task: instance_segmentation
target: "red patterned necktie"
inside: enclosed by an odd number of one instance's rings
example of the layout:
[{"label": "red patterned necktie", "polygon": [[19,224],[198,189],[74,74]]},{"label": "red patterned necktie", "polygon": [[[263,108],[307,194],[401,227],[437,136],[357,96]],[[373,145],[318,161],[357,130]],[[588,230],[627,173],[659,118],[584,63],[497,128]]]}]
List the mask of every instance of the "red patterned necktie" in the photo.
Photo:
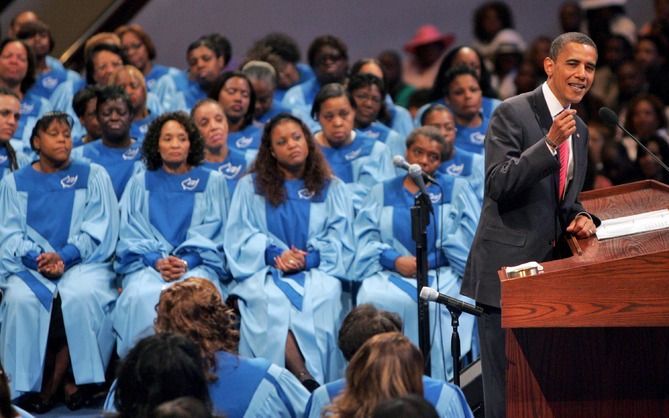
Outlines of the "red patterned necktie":
[{"label": "red patterned necktie", "polygon": [[570,149],[568,140],[564,140],[558,147],[558,152],[560,165],[559,176],[559,199],[563,199],[567,180],[568,165],[569,163]]}]

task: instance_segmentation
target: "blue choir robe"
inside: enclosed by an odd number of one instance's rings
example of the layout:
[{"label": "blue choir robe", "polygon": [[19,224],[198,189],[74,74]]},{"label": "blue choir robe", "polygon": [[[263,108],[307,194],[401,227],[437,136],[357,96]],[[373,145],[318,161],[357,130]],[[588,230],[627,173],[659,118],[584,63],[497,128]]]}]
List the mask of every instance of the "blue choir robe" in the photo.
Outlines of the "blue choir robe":
[{"label": "blue choir robe", "polygon": [[178,281],[191,277],[201,277],[211,280],[223,295],[219,280],[227,275],[222,247],[224,226],[228,211],[228,193],[225,181],[219,173],[199,167],[195,167],[183,174],[169,174],[162,169],[141,171],[131,178],[121,199],[121,227],[114,266],[117,272],[123,275],[122,290],[113,319],[114,329],[117,335],[117,351],[122,358],[138,339],[153,333],[153,322],[156,315],[155,309],[161,290],[169,285],[155,268],[156,261],[171,254],[188,262],[188,270]]},{"label": "blue choir robe", "polygon": [[215,372],[217,379],[209,384],[209,391],[215,413],[224,415],[229,418],[270,417],[303,417],[309,393],[293,374],[283,368],[273,364],[262,358],[249,359],[225,352],[218,352],[217,357],[217,366]]},{"label": "blue choir robe", "polygon": [[321,130],[320,123],[311,117],[312,106],[316,96],[322,86],[315,77],[290,88],[286,93],[281,103],[285,107],[291,110],[292,114],[299,118],[308,126],[312,133]]},{"label": "blue choir robe", "polygon": [[355,211],[357,212],[370,188],[377,183],[395,176],[390,149],[381,142],[353,131],[353,141],[349,144],[337,148],[321,146],[322,151],[335,175],[346,183]]},{"label": "blue choir robe", "polygon": [[[296,84],[300,84],[315,77],[314,72],[308,64],[302,63],[298,63],[296,66],[299,74],[299,78]],[[274,93],[274,100],[280,103],[283,99],[288,89],[283,89],[277,86]]]},{"label": "blue choir robe", "polygon": [[181,70],[176,68],[154,63],[152,65],[151,71],[145,76],[145,80],[147,91],[154,92],[156,87],[156,83],[163,77],[180,77],[186,74]]},{"label": "blue choir robe", "polygon": [[142,143],[150,125],[162,112],[149,111],[146,117],[138,120],[133,120],[131,124],[130,132],[130,136],[135,139],[140,143]]},{"label": "blue choir robe", "polygon": [[[352,268],[352,276],[362,280],[357,299],[358,303],[372,303],[382,309],[398,313],[403,319],[405,335],[418,345],[418,331],[416,278],[403,278],[395,269],[395,260],[400,256],[415,256],[415,243],[412,238],[410,209],[414,204],[414,196],[403,187],[404,177],[397,177],[373,187],[355,220],[354,229],[356,240],[356,258]],[[439,185],[431,184],[427,188],[437,220],[432,215],[427,230],[428,260],[428,285],[443,293],[472,303],[470,299],[459,295],[461,279],[480,213],[480,204],[469,183],[464,179],[436,174]],[[430,323],[433,345],[431,351],[432,376],[444,380],[450,379],[452,374],[452,364],[450,355],[451,319],[449,311],[435,304],[430,304]],[[463,314],[460,319],[461,354],[465,355],[471,350],[474,319],[471,315]]]},{"label": "blue choir robe", "polygon": [[[321,383],[340,377],[343,371],[343,358],[336,347],[338,325],[342,316],[341,287],[340,279],[345,278],[352,258],[353,243],[351,226],[352,208],[345,187],[339,179],[333,178],[318,196],[305,189],[303,180],[288,180],[284,182],[287,199],[277,207],[268,204],[264,197],[256,193],[253,175],[246,175],[239,181],[231,205],[231,213],[236,214],[228,219],[224,241],[230,269],[236,283],[231,289],[231,293],[239,298],[241,322],[240,354],[251,357],[263,357],[280,366],[285,365],[285,347],[288,330],[293,333],[304,357],[308,371]],[[293,246],[307,251],[306,270],[293,274],[285,274],[274,267],[274,257]]]},{"label": "blue choir robe", "polygon": [[[77,384],[102,383],[105,379],[105,371],[111,356],[114,341],[111,325],[111,314],[118,293],[115,284],[115,275],[110,261],[118,238],[119,226],[118,207],[109,177],[101,166],[73,161],[67,168],[55,173],[40,173],[30,165],[5,177],[0,186],[0,207],[4,216],[0,231],[0,286],[3,296],[0,312],[2,327],[0,331],[0,353],[6,373],[11,377],[13,395],[40,390],[53,300],[58,292],[62,302],[62,312],[74,377]],[[41,252],[59,252],[65,264],[65,273],[57,280],[48,279],[37,271],[37,257]]]},{"label": "blue choir robe", "polygon": [[456,127],[457,131],[455,141],[455,145],[460,149],[470,152],[482,155],[484,154],[484,142],[486,133],[490,119],[486,118],[482,114],[482,121],[480,125],[476,127],[469,127],[460,125],[456,123]]},{"label": "blue choir robe", "polygon": [[162,77],[156,81],[153,91],[157,97],[164,111],[182,111],[189,112],[197,102],[207,97],[207,93],[202,88],[196,81],[190,79],[184,71],[179,73],[173,73]]},{"label": "blue choir robe", "polygon": [[391,96],[387,93],[385,100],[386,107],[390,115],[391,119],[389,127],[398,133],[401,137],[406,138],[413,129],[413,121],[410,112],[402,106],[396,105],[394,103]]},{"label": "blue choir robe", "polygon": [[390,151],[393,157],[396,155],[404,156],[406,152],[406,144],[405,137],[402,136],[397,132],[378,121],[376,121],[365,128],[359,128],[355,129],[364,135],[386,144]]},{"label": "blue choir robe", "polygon": [[275,99],[273,102],[271,107],[261,116],[254,120],[254,125],[261,128],[271,120],[271,119],[279,114],[284,113],[292,114],[291,109],[285,106],[280,102]]},{"label": "blue choir robe", "polygon": [[252,151],[254,156],[259,148],[263,129],[253,124],[249,124],[240,131],[233,132],[229,132],[227,141],[229,149],[233,149],[241,152]]},{"label": "blue choir robe", "polygon": [[[7,154],[7,150],[4,146],[0,146],[0,180],[6,175],[11,172],[10,167],[10,163],[9,158]],[[30,157],[19,150],[15,150],[16,158],[19,169],[31,163]]]},{"label": "blue choir robe", "polygon": [[[452,384],[423,375],[424,398],[436,409],[439,418],[473,418],[473,414],[461,389]],[[320,418],[322,410],[327,406],[331,404],[333,399],[342,393],[346,385],[345,379],[340,379],[321,386],[314,391],[311,395],[308,402],[304,418]]]},{"label": "blue choir robe", "polygon": [[466,151],[455,147],[455,155],[449,160],[442,162],[438,169],[439,172],[448,175],[468,179],[482,206],[483,199],[485,170],[484,165],[484,157],[479,154]]},{"label": "blue choir robe", "polygon": [[72,158],[95,163],[100,165],[106,169],[111,179],[117,200],[120,200],[122,194],[125,189],[126,185],[132,176],[144,168],[141,158],[141,145],[135,140],[129,147],[121,148],[114,148],[106,146],[101,140],[97,140],[73,149],[72,154]]},{"label": "blue choir robe", "polygon": [[29,90],[29,92],[45,99],[50,100],[53,93],[59,85],[67,81],[76,81],[81,79],[81,76],[77,73],[71,70],[65,69],[62,65],[58,67],[50,67],[49,70],[38,75],[34,85]]},{"label": "blue choir robe", "polygon": [[24,96],[21,102],[20,110],[21,114],[18,125],[11,142],[15,150],[20,151],[30,156],[34,155],[30,145],[30,136],[35,125],[42,115],[51,111],[52,107],[50,102],[44,98],[28,92]]},{"label": "blue choir robe", "polygon": [[240,178],[245,174],[255,158],[255,152],[249,151],[243,153],[235,149],[229,148],[227,158],[222,162],[215,162],[203,161],[202,166],[205,168],[216,171],[222,174],[226,181],[230,197],[231,197]]}]

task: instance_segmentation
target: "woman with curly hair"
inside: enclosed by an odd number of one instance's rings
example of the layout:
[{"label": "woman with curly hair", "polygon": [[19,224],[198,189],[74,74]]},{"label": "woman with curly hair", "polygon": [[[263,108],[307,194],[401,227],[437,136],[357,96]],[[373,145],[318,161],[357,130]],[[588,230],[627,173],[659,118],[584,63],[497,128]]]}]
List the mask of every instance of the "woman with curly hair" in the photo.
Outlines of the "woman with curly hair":
[{"label": "woman with curly hair", "polygon": [[151,332],[155,313],[154,309],[162,289],[171,283],[193,276],[204,277],[219,286],[219,279],[226,276],[225,262],[220,244],[223,240],[223,227],[228,211],[228,193],[225,180],[219,173],[200,167],[203,157],[203,141],[196,127],[187,114],[180,112],[162,114],[150,126],[142,146],[142,151],[147,170],[134,175],[128,183],[120,202],[122,223],[115,261],[115,270],[123,275],[122,292],[115,310],[114,321],[119,355],[123,356],[134,344],[138,337]]},{"label": "woman with curly hair", "polygon": [[342,289],[339,279],[344,278],[352,257],[351,201],[342,182],[334,177],[305,124],[293,115],[281,114],[271,120],[265,127],[257,157],[250,174],[239,181],[229,210],[237,215],[230,218],[226,226],[224,242],[231,273],[237,282],[231,293],[239,299],[241,322],[240,354],[250,356],[260,356],[289,369],[308,389],[339,377],[344,362],[336,349],[336,331],[342,308],[340,298]]},{"label": "woman with curly hair", "polygon": [[308,392],[290,372],[261,358],[249,359],[238,355],[239,333],[237,329],[237,318],[233,310],[225,305],[217,289],[210,281],[200,278],[191,278],[165,289],[161,294],[157,309],[155,328],[157,333],[168,332],[182,334],[198,344],[205,362],[205,371],[209,384],[209,391],[216,412],[230,418],[249,416],[268,416],[279,417],[302,416],[309,396]]},{"label": "woman with curly hair", "polygon": [[397,332],[389,332],[376,335],[371,338],[356,352],[348,366],[346,373],[347,384],[342,394],[335,398],[333,403],[325,410],[329,413],[324,416],[336,418],[363,418],[370,417],[375,408],[380,402],[410,394],[422,397],[423,393],[423,358],[420,350],[411,343],[408,338]]}]

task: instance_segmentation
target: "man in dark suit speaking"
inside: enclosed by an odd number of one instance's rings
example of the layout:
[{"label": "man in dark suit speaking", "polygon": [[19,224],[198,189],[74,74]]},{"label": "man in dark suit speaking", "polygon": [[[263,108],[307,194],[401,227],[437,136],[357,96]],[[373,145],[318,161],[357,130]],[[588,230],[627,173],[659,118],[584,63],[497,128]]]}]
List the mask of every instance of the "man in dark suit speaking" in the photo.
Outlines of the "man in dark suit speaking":
[{"label": "man in dark suit speaking", "polygon": [[594,234],[599,220],[585,212],[578,199],[586,176],[588,141],[587,127],[570,106],[580,102],[592,85],[597,58],[596,44],[585,34],[572,32],[560,35],[551,43],[550,56],[543,61],[548,80],[535,90],[506,100],[496,110],[491,119],[485,141],[485,162],[486,166],[485,195],[481,216],[464,275],[461,293],[474,299],[485,311],[479,319],[485,417],[505,417],[505,337],[501,326],[500,287],[497,271],[501,266],[512,266],[531,261],[541,262],[557,258],[557,246],[565,232],[584,239]]}]

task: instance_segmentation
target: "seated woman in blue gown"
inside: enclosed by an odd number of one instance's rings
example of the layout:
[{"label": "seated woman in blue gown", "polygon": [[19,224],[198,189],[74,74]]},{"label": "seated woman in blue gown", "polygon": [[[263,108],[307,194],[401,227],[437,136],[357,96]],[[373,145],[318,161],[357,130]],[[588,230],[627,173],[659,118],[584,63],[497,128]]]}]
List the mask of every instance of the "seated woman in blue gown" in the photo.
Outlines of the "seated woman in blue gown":
[{"label": "seated woman in blue gown", "polygon": [[165,289],[161,294],[157,309],[155,328],[157,333],[170,332],[184,335],[198,344],[205,361],[205,371],[209,384],[209,390],[215,413],[224,415],[229,418],[258,417],[302,417],[309,394],[292,373],[261,358],[250,359],[238,355],[239,333],[237,329],[237,318],[233,310],[225,305],[219,292],[209,281],[199,278],[191,278]]},{"label": "seated woman in blue gown", "polygon": [[225,248],[231,272],[236,282],[230,293],[237,297],[241,314],[240,355],[262,357],[291,371],[309,388],[340,377],[344,362],[336,348],[336,332],[342,311],[340,279],[345,278],[352,256],[351,201],[342,182],[334,177],[306,126],[295,116],[283,114],[271,120],[265,127],[258,155],[250,173],[239,181],[231,205],[231,215],[226,226]]},{"label": "seated woman in blue gown", "polygon": [[383,143],[353,130],[356,112],[355,103],[341,84],[332,83],[324,86],[317,95],[312,109],[312,117],[321,124],[322,130],[313,136],[319,145],[334,174],[347,184],[347,188],[355,210],[359,209],[370,188],[378,182],[391,178],[395,176],[390,149]]},{"label": "seated woman in blue gown", "polygon": [[255,153],[249,150],[242,152],[228,146],[228,122],[220,103],[212,99],[203,99],[194,106],[191,112],[191,116],[204,141],[204,156],[203,167],[220,172],[225,178],[227,182],[230,198],[238,181],[246,172],[255,157]]},{"label": "seated woman in blue gown", "polygon": [[242,152],[251,151],[257,151],[260,144],[260,138],[262,134],[262,129],[253,124],[256,96],[249,78],[244,73],[235,71],[224,73],[217,87],[211,92],[210,97],[220,103],[226,116],[229,128],[228,141],[228,146],[232,149]]},{"label": "seated woman in blue gown", "polygon": [[[354,231],[357,240],[356,259],[352,267],[352,276],[363,280],[357,297],[358,303],[371,303],[383,309],[398,313],[402,318],[405,325],[404,333],[414,342],[418,342],[416,275],[416,247],[412,237],[410,211],[419,188],[410,176],[400,176],[374,186],[355,220]],[[435,288],[441,293],[460,298],[459,293],[461,278],[480,213],[480,203],[469,183],[464,179],[439,174],[438,169],[444,152],[444,139],[433,127],[422,127],[415,130],[408,138],[406,159],[411,164],[419,164],[423,172],[434,176],[438,183],[427,183],[427,189],[434,211],[427,229],[428,259],[428,285]],[[431,352],[432,376],[445,380],[451,377],[450,339],[451,333],[449,312],[432,304],[430,308],[430,322],[433,344]],[[470,349],[475,318],[463,314],[460,319],[461,351],[464,356]]]},{"label": "seated woman in blue gown", "polygon": [[72,122],[68,115],[57,112],[44,115],[34,127],[31,144],[39,157],[37,161],[3,178],[0,188],[0,207],[4,218],[0,232],[0,281],[3,294],[1,307],[0,354],[7,372],[12,378],[13,395],[26,394],[20,406],[42,413],[53,407],[55,397],[62,385],[66,402],[72,410],[82,407],[81,385],[105,382],[106,367],[111,356],[114,340],[111,328],[111,314],[117,295],[111,261],[119,231],[118,207],[111,182],[105,170],[98,165],[81,163],[70,159]]},{"label": "seated woman in blue gown", "polygon": [[20,118],[20,101],[18,95],[10,90],[0,86],[0,180],[9,173],[15,171],[24,166],[30,163],[30,158],[19,150],[15,150],[11,143],[11,139],[18,126]]},{"label": "seated woman in blue gown", "polygon": [[438,169],[439,172],[453,176],[467,178],[482,204],[483,200],[484,182],[484,157],[479,154],[470,152],[460,149],[455,145],[455,141],[457,130],[454,117],[450,110],[446,106],[436,103],[430,105],[423,114],[420,120],[421,126],[431,126],[439,130],[440,134],[445,138],[445,154],[442,162]]},{"label": "seated woman in blue gown", "polygon": [[134,344],[138,337],[151,333],[160,291],[171,283],[193,276],[204,277],[219,286],[219,280],[227,275],[222,251],[223,227],[228,211],[228,193],[225,181],[219,173],[200,167],[203,156],[203,142],[191,119],[184,113],[177,112],[163,114],[152,123],[142,146],[146,170],[133,176],[127,185],[120,204],[122,225],[115,260],[115,270],[123,275],[122,290],[114,316],[114,328],[117,335],[117,351],[122,357]]},{"label": "seated woman in blue gown", "polygon": [[30,136],[37,120],[45,113],[49,112],[52,108],[48,100],[33,93],[31,89],[35,81],[35,73],[36,69],[34,56],[29,46],[23,41],[11,38],[6,38],[0,44],[0,86],[14,92],[19,98],[21,102],[21,110],[19,122],[12,139],[13,148],[29,155],[33,153],[30,147]]},{"label": "seated woman in blue gown", "polygon": [[355,103],[355,126],[356,130],[387,145],[392,155],[404,155],[405,151],[405,138],[389,127],[385,124],[389,117],[384,98],[386,94],[382,79],[372,74],[361,73],[351,77],[347,86],[347,90]]}]

